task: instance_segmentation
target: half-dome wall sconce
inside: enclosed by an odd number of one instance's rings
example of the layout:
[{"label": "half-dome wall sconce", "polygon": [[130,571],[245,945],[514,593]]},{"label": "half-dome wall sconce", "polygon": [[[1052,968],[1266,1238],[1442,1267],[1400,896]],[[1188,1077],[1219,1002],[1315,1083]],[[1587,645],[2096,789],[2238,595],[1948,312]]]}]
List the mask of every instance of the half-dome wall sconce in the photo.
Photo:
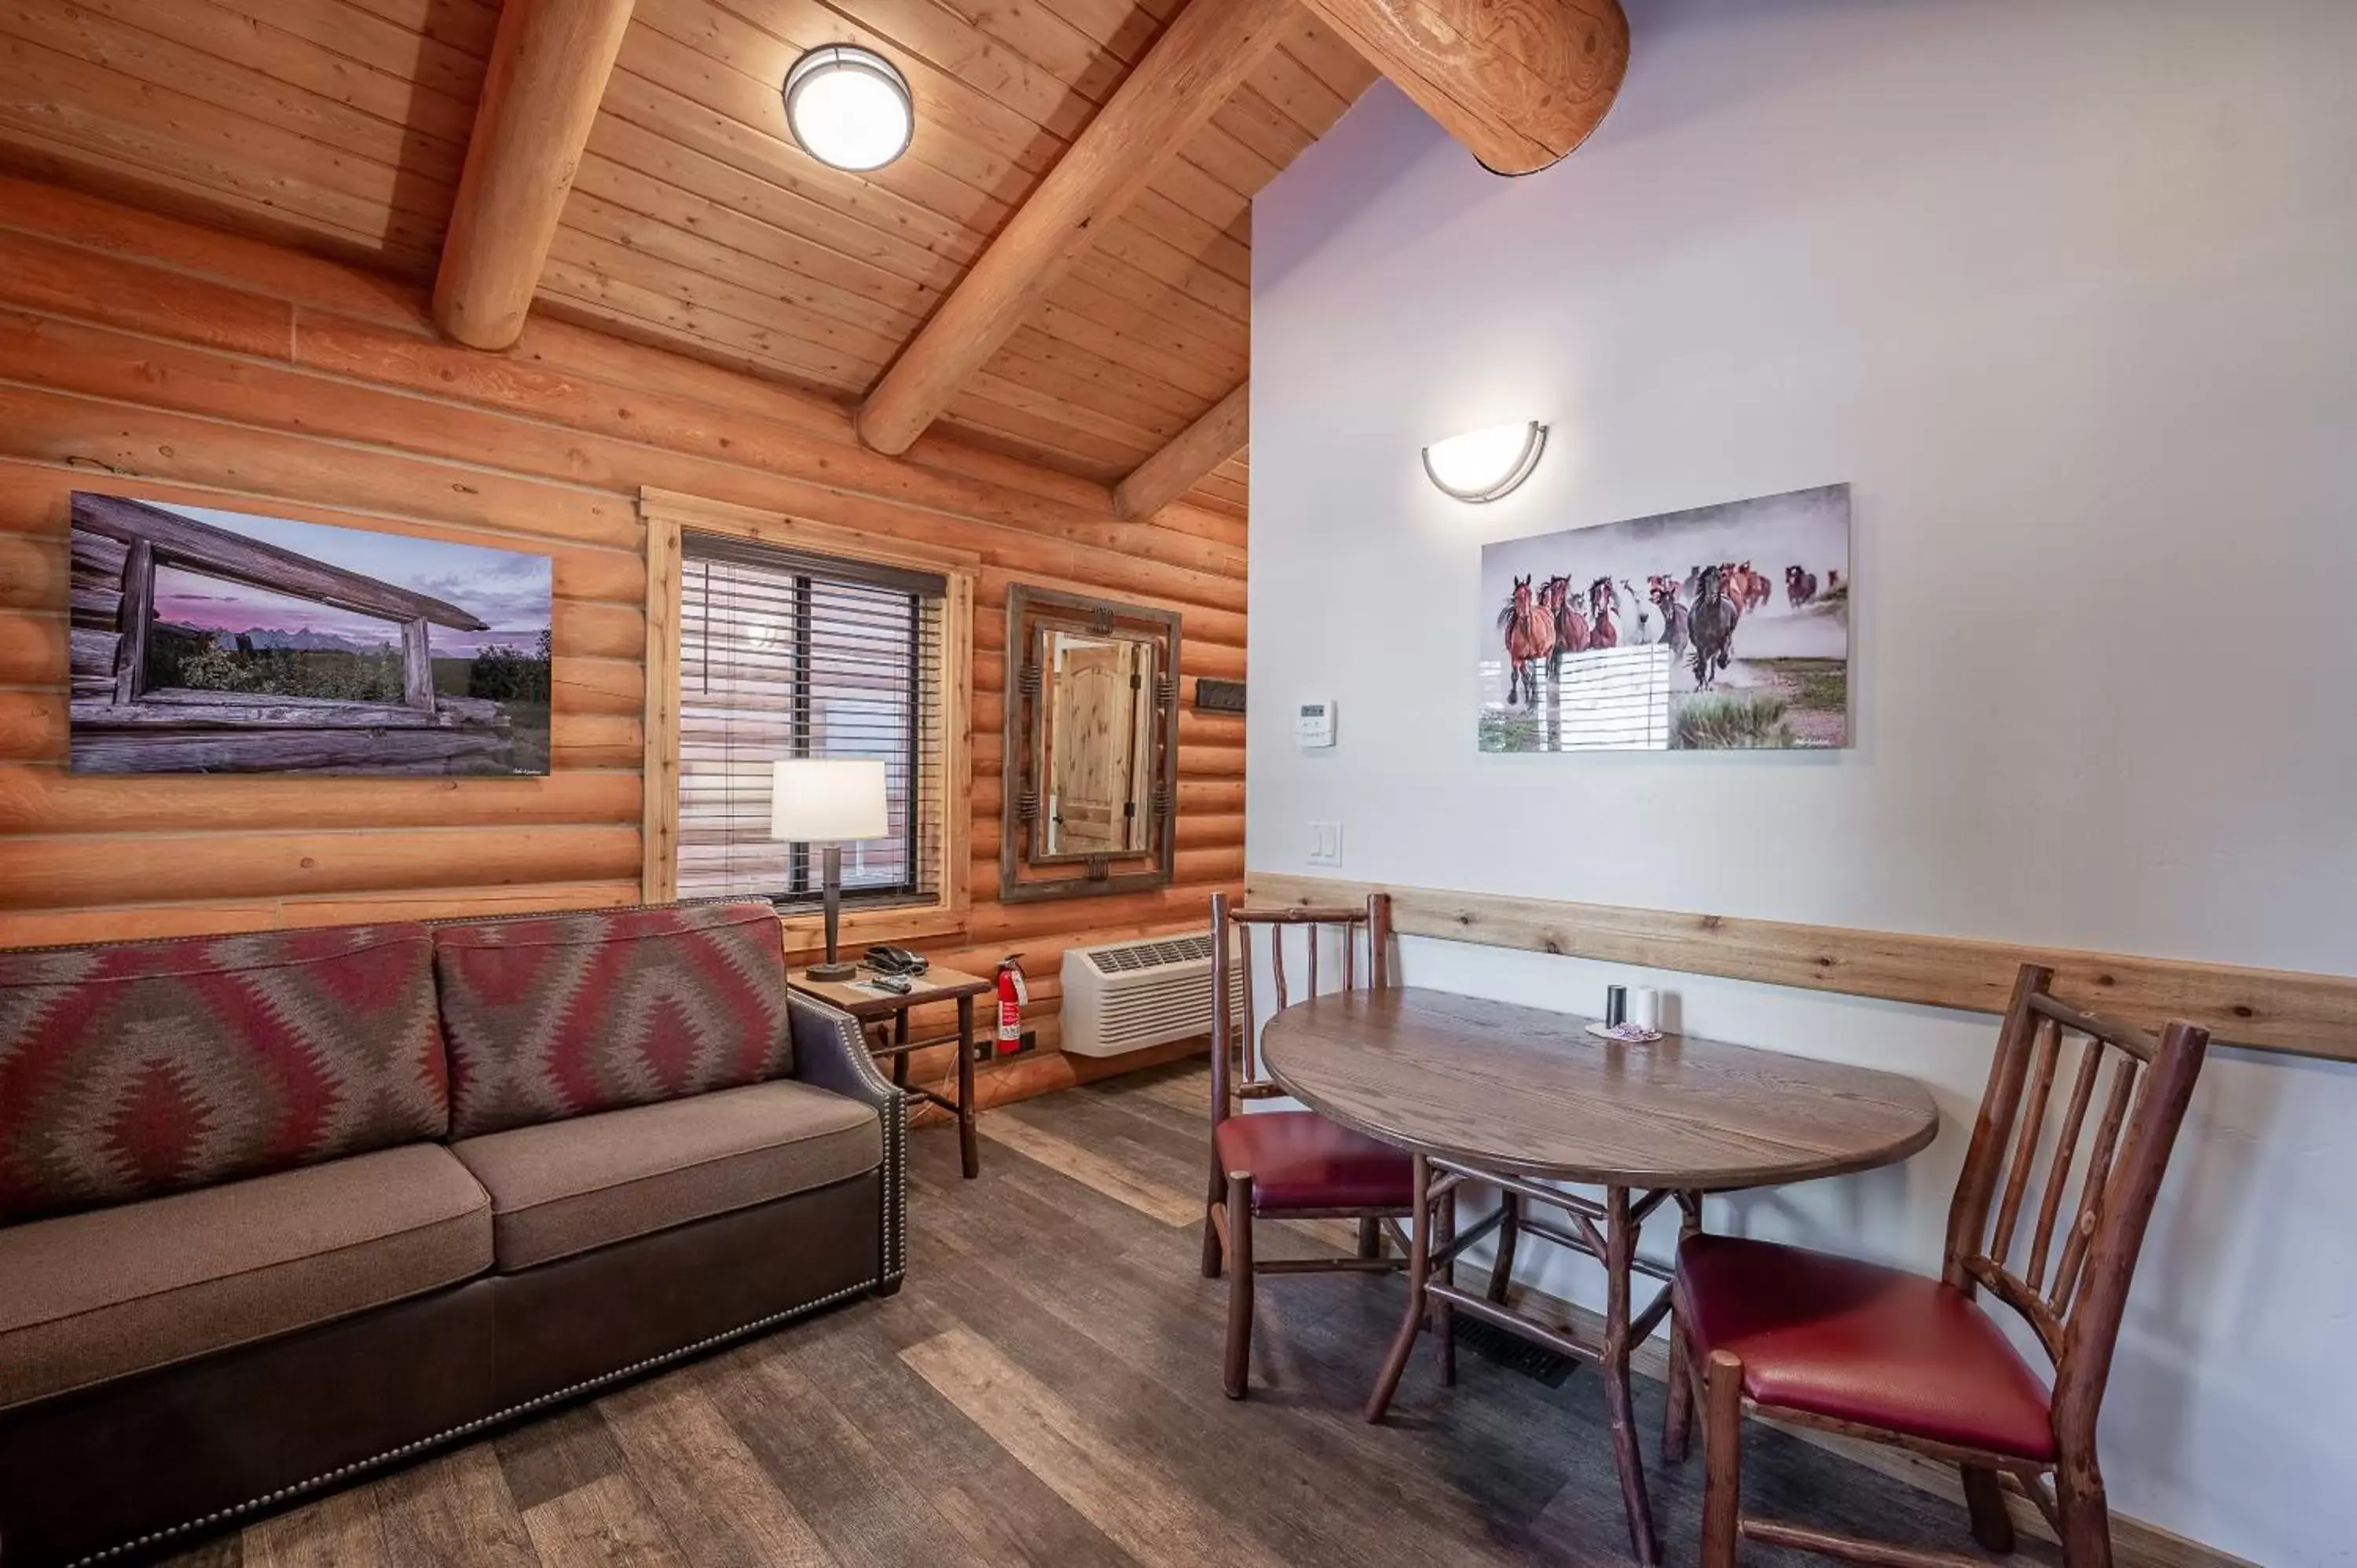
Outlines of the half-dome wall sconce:
[{"label": "half-dome wall sconce", "polygon": [[1485,428],[1455,435],[1422,448],[1424,469],[1435,487],[1457,500],[1477,504],[1496,500],[1518,488],[1536,467],[1544,450],[1549,427],[1535,420]]}]

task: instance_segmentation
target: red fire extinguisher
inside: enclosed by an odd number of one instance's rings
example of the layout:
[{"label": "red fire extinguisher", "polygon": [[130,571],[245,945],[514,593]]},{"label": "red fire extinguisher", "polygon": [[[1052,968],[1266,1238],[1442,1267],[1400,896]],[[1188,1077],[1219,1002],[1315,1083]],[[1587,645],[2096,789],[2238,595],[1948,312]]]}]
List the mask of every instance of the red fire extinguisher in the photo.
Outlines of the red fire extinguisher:
[{"label": "red fire extinguisher", "polygon": [[1002,960],[996,974],[997,1019],[996,1036],[996,1053],[1001,1056],[1015,1054],[1021,1049],[1021,1009],[1028,995],[1017,952]]}]

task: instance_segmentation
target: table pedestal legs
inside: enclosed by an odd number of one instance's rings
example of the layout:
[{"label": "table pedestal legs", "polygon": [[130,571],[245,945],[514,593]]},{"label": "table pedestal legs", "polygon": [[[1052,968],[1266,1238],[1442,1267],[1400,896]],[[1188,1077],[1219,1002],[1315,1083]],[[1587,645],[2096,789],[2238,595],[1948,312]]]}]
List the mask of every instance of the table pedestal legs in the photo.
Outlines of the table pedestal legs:
[{"label": "table pedestal legs", "polygon": [[[1444,1381],[1453,1380],[1452,1313],[1460,1310],[1556,1351],[1597,1363],[1600,1367],[1633,1554],[1649,1568],[1659,1561],[1629,1380],[1633,1350],[1652,1335],[1670,1308],[1669,1269],[1636,1254],[1636,1241],[1645,1219],[1664,1200],[1675,1197],[1684,1217],[1681,1237],[1699,1230],[1699,1197],[1691,1193],[1607,1187],[1602,1203],[1542,1184],[1418,1155],[1414,1161],[1407,1306],[1364,1411],[1368,1422],[1381,1422],[1427,1322],[1438,1336]],[[1501,1222],[1505,1208],[1462,1232],[1455,1225],[1456,1189],[1468,1182],[1499,1187],[1512,1201],[1516,1230],[1595,1256],[1608,1273],[1607,1307],[1600,1345],[1523,1316],[1491,1296],[1460,1291],[1454,1283],[1453,1261],[1465,1248]],[[1632,1311],[1631,1281],[1640,1273],[1665,1282],[1643,1309]],[[1563,1214],[1567,1226],[1531,1212],[1536,1207]]]}]

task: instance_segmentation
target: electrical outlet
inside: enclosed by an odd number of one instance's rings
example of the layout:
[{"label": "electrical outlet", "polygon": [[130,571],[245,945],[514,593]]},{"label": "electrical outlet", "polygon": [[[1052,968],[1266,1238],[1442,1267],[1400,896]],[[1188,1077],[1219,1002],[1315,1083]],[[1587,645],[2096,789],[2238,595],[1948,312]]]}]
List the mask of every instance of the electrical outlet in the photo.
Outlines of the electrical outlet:
[{"label": "electrical outlet", "polygon": [[1342,823],[1334,822],[1313,822],[1309,824],[1311,840],[1308,862],[1313,865],[1339,867],[1342,863]]}]

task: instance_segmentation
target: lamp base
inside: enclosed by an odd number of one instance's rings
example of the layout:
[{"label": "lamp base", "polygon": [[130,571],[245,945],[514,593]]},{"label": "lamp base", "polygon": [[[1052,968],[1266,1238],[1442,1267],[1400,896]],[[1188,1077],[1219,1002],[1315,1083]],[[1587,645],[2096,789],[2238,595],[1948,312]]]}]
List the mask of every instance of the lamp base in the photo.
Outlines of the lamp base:
[{"label": "lamp base", "polygon": [[856,979],[858,966],[848,961],[812,965],[804,972],[807,979],[817,982],[846,982]]}]

